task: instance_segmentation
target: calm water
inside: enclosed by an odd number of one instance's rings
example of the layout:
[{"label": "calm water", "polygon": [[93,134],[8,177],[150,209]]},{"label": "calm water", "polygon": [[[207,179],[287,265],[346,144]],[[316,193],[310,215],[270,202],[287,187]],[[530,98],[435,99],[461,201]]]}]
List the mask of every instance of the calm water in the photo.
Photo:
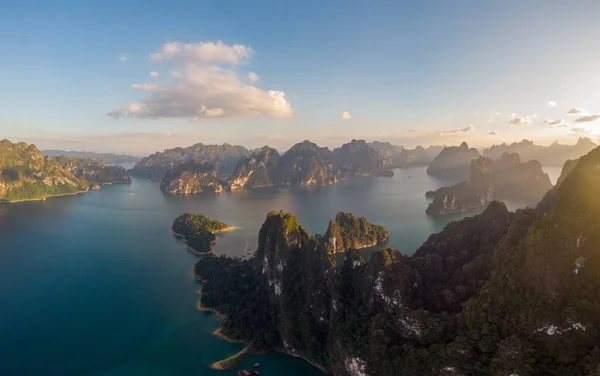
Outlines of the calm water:
[{"label": "calm water", "polygon": [[[397,170],[394,178],[358,179],[319,189],[284,189],[268,188],[221,194],[207,194],[186,198],[165,196],[158,190],[158,182],[136,179],[131,186],[110,186],[78,196],[52,198],[45,201],[0,206],[0,375],[91,375],[96,376],[139,375],[150,376],[233,375],[236,371],[212,371],[208,365],[240,350],[243,346],[222,341],[209,333],[217,327],[217,320],[213,314],[198,312],[195,307],[199,285],[192,277],[191,270],[197,256],[190,253],[169,233],[172,220],[183,212],[196,212],[212,216],[238,227],[235,231],[223,235],[216,252],[242,256],[256,247],[258,230],[269,210],[281,209],[295,213],[305,228],[312,233],[324,233],[328,221],[339,211],[350,211],[388,228],[391,235],[388,245],[410,254],[432,233],[440,230],[451,218],[435,219],[424,215],[427,202],[423,192],[451,182],[441,182],[427,176],[423,169]],[[243,365],[261,362],[263,375],[316,375],[320,374],[303,361],[279,354],[247,357]]]}]

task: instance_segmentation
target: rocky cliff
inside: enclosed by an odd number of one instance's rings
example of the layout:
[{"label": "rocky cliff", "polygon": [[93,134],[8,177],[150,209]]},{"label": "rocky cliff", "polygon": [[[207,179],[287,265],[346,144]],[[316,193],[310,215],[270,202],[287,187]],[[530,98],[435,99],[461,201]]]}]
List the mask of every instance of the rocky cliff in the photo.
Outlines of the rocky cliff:
[{"label": "rocky cliff", "polygon": [[472,210],[484,207],[494,200],[512,200],[533,201],[540,200],[552,187],[549,177],[543,170],[539,162],[535,161],[522,162],[517,154],[504,153],[500,159],[496,161],[489,158],[481,157],[472,161],[470,169],[470,176],[468,181],[449,187],[443,187],[436,191],[427,192],[427,196],[434,199],[427,208],[427,213],[433,215],[442,215]]},{"label": "rocky cliff", "polygon": [[244,187],[285,186],[322,186],[336,183],[341,180],[357,176],[376,176],[388,171],[389,161],[381,156],[379,152],[369,147],[364,140],[354,140],[332,151],[327,148],[320,147],[309,141],[304,141],[293,146],[281,156],[273,149],[266,146],[256,151],[239,163],[228,181],[228,185],[233,189]]},{"label": "rocky cliff", "polygon": [[482,214],[450,224],[440,233],[433,235],[410,257],[390,248],[375,251],[369,261],[354,251],[348,253],[342,266],[337,269],[322,239],[309,235],[291,214],[271,212],[259,232],[259,245],[254,257],[248,260],[208,257],[197,262],[196,273],[207,281],[203,288],[202,304],[214,307],[228,315],[222,323],[223,332],[230,336],[248,340],[255,349],[279,349],[306,359],[334,375],[596,375],[600,367],[600,329],[597,318],[600,314],[600,283],[596,275],[600,265],[600,204],[596,196],[600,188],[600,148],[580,159],[557,189],[555,199],[545,213],[530,209],[510,213],[502,203],[492,202]]},{"label": "rocky cliff", "polygon": [[468,178],[470,165],[472,160],[477,159],[480,155],[476,148],[469,148],[467,143],[463,142],[460,146],[454,147],[446,147],[436,156],[427,169],[427,175],[457,179],[459,180]]},{"label": "rocky cliff", "polygon": [[101,160],[96,160],[88,158],[76,158],[60,156],[56,158],[63,168],[69,171],[78,178],[86,181],[90,186],[112,184],[131,184],[131,180],[125,169],[121,166],[107,166],[105,162]]},{"label": "rocky cliff", "polygon": [[278,168],[280,157],[279,153],[274,149],[267,146],[255,151],[248,157],[238,163],[234,171],[228,180],[228,186],[232,189],[236,189],[244,187],[253,188],[276,185],[279,184],[280,180]]},{"label": "rocky cliff", "polygon": [[224,184],[217,176],[217,171],[215,167],[212,163],[205,162],[201,160],[193,160],[177,165],[166,173],[161,182],[160,188],[163,192],[180,195],[184,195],[195,194],[207,191],[222,192]]},{"label": "rocky cliff", "polygon": [[49,196],[74,193],[87,190],[88,185],[62,166],[54,157],[44,157],[40,151],[33,145],[29,145],[25,143],[14,143],[3,139],[0,143],[0,201],[14,201],[45,198]]},{"label": "rocky cliff", "polygon": [[148,178],[160,179],[170,170],[175,166],[182,163],[199,159],[212,163],[220,174],[227,174],[232,172],[239,161],[243,158],[249,155],[249,151],[245,148],[241,146],[227,144],[217,145],[206,145],[199,143],[186,148],[179,147],[158,152],[143,159],[135,165],[131,172],[132,176]]}]

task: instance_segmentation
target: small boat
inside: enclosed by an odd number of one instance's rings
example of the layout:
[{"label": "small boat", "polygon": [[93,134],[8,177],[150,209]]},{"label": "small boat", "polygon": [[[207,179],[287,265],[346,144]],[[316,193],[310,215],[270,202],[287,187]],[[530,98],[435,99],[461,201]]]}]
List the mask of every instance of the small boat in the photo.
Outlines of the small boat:
[{"label": "small boat", "polygon": [[260,363],[255,363],[254,362],[253,367],[256,368],[260,367]]}]

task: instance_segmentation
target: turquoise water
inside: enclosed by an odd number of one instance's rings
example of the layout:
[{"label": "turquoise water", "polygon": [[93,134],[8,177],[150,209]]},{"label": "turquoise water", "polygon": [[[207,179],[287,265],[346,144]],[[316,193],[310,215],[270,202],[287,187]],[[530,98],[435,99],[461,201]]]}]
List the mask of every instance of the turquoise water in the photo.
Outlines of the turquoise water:
[{"label": "turquoise water", "polygon": [[[182,243],[172,236],[169,227],[176,216],[185,212],[196,212],[212,216],[236,226],[237,230],[223,234],[215,252],[236,256],[245,255],[256,247],[258,229],[270,209],[281,209],[295,213],[310,233],[324,232],[328,221],[339,211],[350,211],[388,228],[391,234],[388,246],[396,247],[409,254],[432,233],[440,230],[448,221],[459,217],[436,219],[424,215],[427,202],[423,192],[451,182],[441,182],[426,175],[424,169],[396,170],[395,178],[358,179],[319,189],[289,189],[269,188],[181,198],[163,195],[158,188],[159,182],[134,179],[132,186],[110,186],[81,195],[0,206],[0,375],[35,375],[152,376],[233,375],[236,371],[215,371],[208,368],[211,363],[238,352],[244,346],[225,342],[209,334],[218,326],[214,314],[198,312],[195,307],[199,285],[192,277],[192,266],[198,257],[186,251]],[[249,356],[242,366],[261,361],[263,375],[319,375],[317,371],[303,361],[280,354]]]}]

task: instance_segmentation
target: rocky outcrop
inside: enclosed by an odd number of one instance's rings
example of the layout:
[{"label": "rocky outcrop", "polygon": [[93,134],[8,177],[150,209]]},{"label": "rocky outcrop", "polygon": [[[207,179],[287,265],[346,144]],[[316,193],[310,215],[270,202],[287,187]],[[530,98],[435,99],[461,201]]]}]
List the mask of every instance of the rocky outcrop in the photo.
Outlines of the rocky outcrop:
[{"label": "rocky outcrop", "polygon": [[164,192],[172,194],[183,195],[195,194],[207,191],[222,192],[224,184],[217,176],[217,171],[213,164],[205,162],[201,160],[195,160],[180,164],[168,172],[163,178],[161,182],[160,189]]},{"label": "rocky outcrop", "polygon": [[467,179],[469,175],[469,170],[472,160],[477,159],[480,155],[477,149],[468,147],[467,143],[463,142],[459,147],[446,147],[436,156],[427,169],[427,174],[433,176],[457,179]]},{"label": "rocky outcrop", "polygon": [[531,201],[540,200],[552,187],[549,177],[543,170],[539,162],[533,161],[522,163],[518,155],[505,153],[499,160],[495,161],[489,158],[481,157],[471,162],[469,181],[464,182],[450,187],[444,187],[432,192],[427,192],[427,196],[434,199],[427,208],[427,213],[433,215],[443,215],[468,211],[484,207],[494,200],[524,200]]},{"label": "rocky outcrop", "polygon": [[371,148],[362,140],[354,140],[332,151],[327,148],[322,148],[309,141],[304,141],[295,145],[284,154],[280,156],[277,151],[266,146],[253,152],[251,156],[244,159],[239,163],[228,181],[228,185],[233,189],[244,187],[285,186],[321,186],[333,184],[345,179],[357,176],[379,176],[383,174],[390,175],[388,171],[389,161],[384,158],[375,150]]},{"label": "rocky outcrop", "polygon": [[389,237],[388,231],[382,226],[372,224],[364,218],[355,216],[350,213],[340,212],[336,216],[336,218],[329,221],[329,224],[324,236],[326,242],[333,253],[341,252],[345,252],[351,249],[360,249],[374,246],[380,243],[387,241]]},{"label": "rocky outcrop", "polygon": [[264,187],[279,184],[280,181],[278,168],[280,157],[279,153],[274,149],[267,146],[255,151],[248,157],[238,163],[233,173],[227,181],[228,185],[231,189]]},{"label": "rocky outcrop", "polygon": [[121,166],[107,166],[105,162],[101,160],[96,160],[88,158],[76,158],[60,156],[56,158],[63,168],[64,168],[74,174],[77,178],[85,180],[90,186],[98,185],[117,184],[131,184],[131,180],[125,169]]},{"label": "rocky outcrop", "polygon": [[145,158],[138,162],[130,172],[132,176],[157,179],[161,179],[170,170],[174,167],[182,163],[199,159],[212,163],[220,174],[224,174],[231,173],[239,161],[250,154],[245,147],[227,144],[217,145],[206,145],[199,143],[186,148],[177,148],[164,150],[163,152],[158,152]]},{"label": "rocky outcrop", "polygon": [[540,162],[543,166],[562,166],[568,160],[576,159],[588,153],[597,146],[590,138],[579,138],[575,145],[566,145],[555,142],[549,146],[535,145],[531,140],[524,140],[509,145],[504,143],[499,145],[495,145],[483,151],[483,156],[493,159],[498,159],[505,153],[516,153],[520,155],[523,161],[536,160]]},{"label": "rocky outcrop", "polygon": [[36,147],[22,142],[14,143],[3,139],[0,143],[0,201],[15,201],[45,198],[49,196],[77,193],[88,189],[88,185],[62,166],[54,157],[44,157]]},{"label": "rocky outcrop", "polygon": [[138,157],[129,155],[121,155],[110,153],[100,153],[81,151],[48,150],[42,150],[43,155],[47,156],[60,157],[62,156],[65,157],[81,159],[89,158],[90,159],[103,161],[106,164],[123,164],[136,163],[140,161],[142,157]]}]

